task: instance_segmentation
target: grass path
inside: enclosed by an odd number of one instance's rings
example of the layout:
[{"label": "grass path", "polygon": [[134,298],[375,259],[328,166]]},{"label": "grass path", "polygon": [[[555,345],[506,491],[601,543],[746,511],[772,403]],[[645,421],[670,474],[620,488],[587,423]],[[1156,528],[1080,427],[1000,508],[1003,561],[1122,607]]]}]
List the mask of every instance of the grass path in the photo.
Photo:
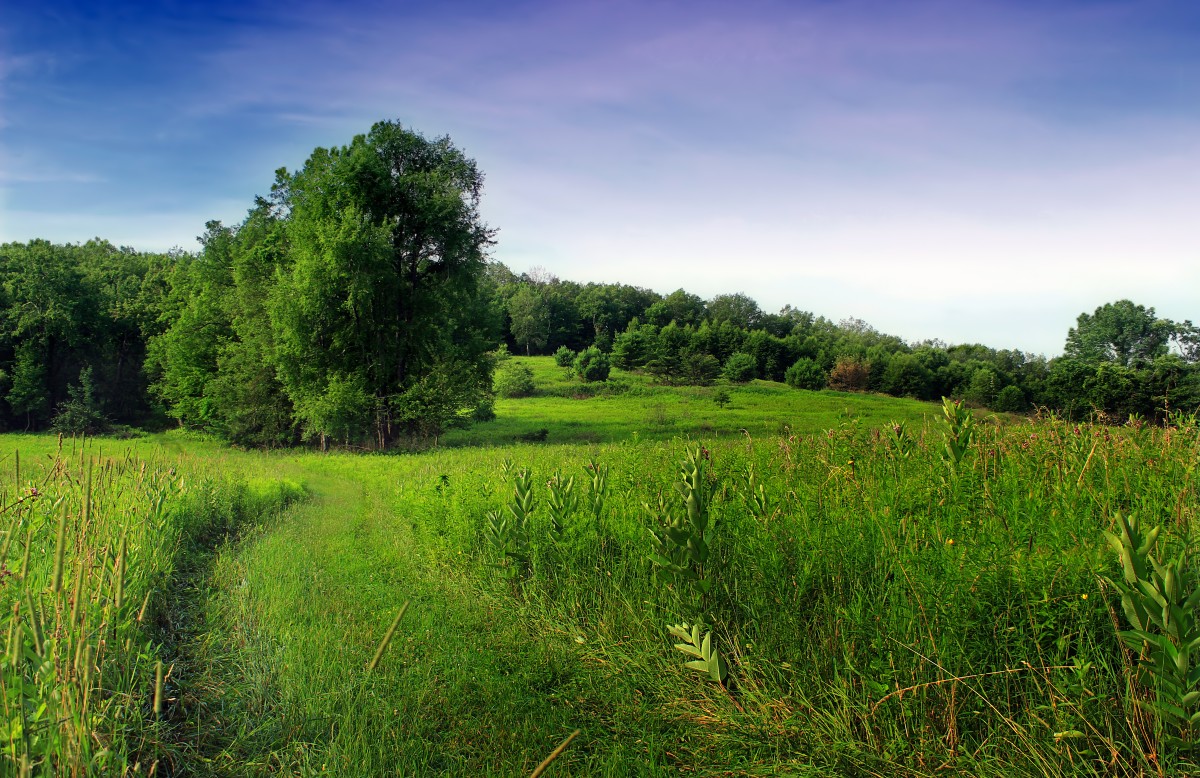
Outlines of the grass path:
[{"label": "grass path", "polygon": [[[293,509],[278,524],[222,554],[214,571],[207,616],[209,632],[200,654],[209,665],[206,700],[196,711],[225,723],[218,741],[196,744],[209,770],[220,775],[424,775],[528,774],[585,717],[587,670],[571,653],[569,640],[532,634],[513,601],[496,602],[457,572],[429,562],[412,533],[415,525],[395,515],[393,493],[379,466],[365,461],[354,479],[335,477],[313,467],[305,474],[314,499]],[[581,737],[557,774],[626,775],[633,763],[641,775],[655,775],[662,745],[636,736],[639,722],[632,721],[627,738],[605,742]],[[378,670],[370,676],[364,670],[397,609],[409,598],[413,602]],[[196,730],[213,729],[201,720]]]}]

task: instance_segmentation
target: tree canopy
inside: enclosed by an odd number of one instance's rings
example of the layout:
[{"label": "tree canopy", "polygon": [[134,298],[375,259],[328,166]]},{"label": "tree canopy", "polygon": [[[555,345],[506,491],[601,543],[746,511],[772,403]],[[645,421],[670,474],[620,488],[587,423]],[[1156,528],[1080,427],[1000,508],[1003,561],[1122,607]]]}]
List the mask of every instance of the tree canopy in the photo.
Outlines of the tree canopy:
[{"label": "tree canopy", "polygon": [[1128,300],[1120,300],[1097,308],[1093,314],[1079,314],[1076,327],[1069,329],[1064,352],[1067,357],[1089,362],[1114,362],[1125,367],[1133,367],[1167,354],[1168,344],[1177,329],[1170,320],[1156,318],[1154,309],[1135,304]]}]

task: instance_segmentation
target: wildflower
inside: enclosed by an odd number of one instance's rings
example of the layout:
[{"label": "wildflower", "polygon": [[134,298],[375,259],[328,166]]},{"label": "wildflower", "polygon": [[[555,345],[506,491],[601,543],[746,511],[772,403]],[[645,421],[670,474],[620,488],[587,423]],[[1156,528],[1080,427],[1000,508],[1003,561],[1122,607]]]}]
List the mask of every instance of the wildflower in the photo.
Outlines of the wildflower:
[{"label": "wildflower", "polygon": [[954,540],[952,538],[947,540],[947,545],[952,545],[954,544]]}]

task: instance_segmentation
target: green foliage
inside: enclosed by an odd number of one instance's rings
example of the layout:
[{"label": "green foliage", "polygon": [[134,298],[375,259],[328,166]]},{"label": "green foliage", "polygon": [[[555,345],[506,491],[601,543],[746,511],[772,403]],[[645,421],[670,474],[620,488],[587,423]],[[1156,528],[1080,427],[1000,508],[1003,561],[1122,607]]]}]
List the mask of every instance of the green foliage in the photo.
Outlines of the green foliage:
[{"label": "green foliage", "polygon": [[568,347],[563,345],[556,350],[553,356],[556,365],[560,367],[569,368],[573,366],[576,358],[576,353]]},{"label": "green foliage", "polygon": [[892,355],[884,368],[880,388],[883,391],[894,396],[906,396],[921,399],[929,399],[934,380],[933,372],[923,363],[920,357],[914,354],[898,353]]},{"label": "green foliage", "polygon": [[547,505],[550,515],[550,538],[557,543],[561,543],[565,539],[572,515],[576,512],[579,506],[579,497],[575,489],[575,481],[574,476],[563,476],[556,470],[547,484],[549,495]]},{"label": "green foliage", "polygon": [[1015,385],[1009,385],[1000,390],[997,394],[991,406],[995,410],[1001,412],[1009,412],[1018,413],[1028,410],[1028,404],[1023,393],[1020,388]]},{"label": "green foliage", "polygon": [[727,361],[722,372],[726,379],[734,383],[746,383],[756,378],[757,364],[753,356],[742,352],[738,352],[731,355]]},{"label": "green foliage", "polygon": [[[491,378],[475,364],[462,361],[438,362],[391,404],[390,422],[409,436],[423,438],[437,437],[450,429],[466,427],[481,414],[487,414],[492,401],[491,391],[479,382]],[[378,410],[375,421],[379,430],[381,447],[388,436],[383,431],[383,427],[388,421],[380,419]]]},{"label": "green foliage", "polygon": [[37,345],[30,341],[25,341],[18,347],[12,369],[7,400],[14,414],[23,415],[27,418],[44,414],[51,402],[46,384],[47,376],[46,364]]},{"label": "green foliage", "polygon": [[600,465],[593,458],[584,467],[585,474],[589,475],[589,487],[587,498],[588,507],[598,525],[603,515],[608,496],[608,477],[609,469],[607,465]]},{"label": "green foliage", "polygon": [[78,384],[70,386],[68,400],[60,405],[52,423],[53,429],[64,434],[75,435],[94,434],[103,430],[108,424],[96,401],[96,393],[92,378],[92,370],[90,366],[81,370]]},{"label": "green foliage", "polygon": [[514,361],[507,361],[496,373],[494,379],[494,390],[498,396],[506,398],[530,397],[535,391],[533,372],[527,365]]},{"label": "green foliage", "polygon": [[[342,149],[317,149],[296,173],[279,172],[275,192],[291,210],[286,223],[287,259],[267,300],[280,379],[309,434],[332,434],[325,420],[354,420],[356,438],[373,439],[381,448],[403,430],[439,428],[459,413],[442,412],[427,425],[414,417],[416,410],[438,408],[426,385],[439,365],[452,365],[455,378],[464,378],[464,365],[476,374],[467,386],[485,386],[487,338],[476,337],[485,317],[477,292],[491,233],[477,213],[483,178],[477,167],[445,138],[430,140],[393,122],[381,122]],[[350,403],[343,413],[310,413],[338,397]],[[375,414],[362,414],[363,397],[371,398]],[[331,391],[332,380],[354,388],[354,392]]]},{"label": "green foliage", "polygon": [[824,389],[827,382],[825,371],[812,359],[802,357],[792,364],[786,372],[785,379],[787,384],[795,389],[816,390]]},{"label": "green foliage", "polygon": [[942,407],[943,414],[941,419],[943,426],[944,445],[940,452],[941,457],[950,467],[951,471],[957,471],[970,449],[976,433],[974,414],[959,401],[954,401],[949,398],[943,398]]},{"label": "green foliage", "polygon": [[909,459],[917,448],[917,443],[906,422],[892,423],[887,429],[889,433],[888,442],[896,457],[903,459]]},{"label": "green foliage", "polygon": [[746,330],[757,328],[763,317],[763,313],[755,301],[743,293],[717,295],[706,304],[706,313],[709,320],[718,324],[727,322],[738,328]]},{"label": "green foliage", "polygon": [[965,399],[976,404],[989,407],[993,405],[999,390],[999,380],[994,371],[989,368],[985,367],[977,370],[972,375],[969,386],[964,395]]},{"label": "green foliage", "polygon": [[699,452],[689,449],[687,460],[681,464],[679,480],[675,486],[683,503],[682,507],[663,501],[656,506],[644,505],[646,511],[657,518],[660,527],[650,530],[651,540],[650,560],[654,566],[656,577],[664,583],[672,585],[686,585],[700,599],[711,587],[712,581],[705,577],[704,565],[709,559],[709,545],[707,537],[709,518]]},{"label": "green foliage", "polygon": [[580,380],[587,382],[606,381],[610,375],[611,367],[608,356],[594,346],[581,351],[576,357],[573,364],[574,373]]},{"label": "green foliage", "polygon": [[1175,326],[1170,320],[1161,320],[1156,317],[1154,309],[1136,305],[1127,299],[1098,307],[1093,314],[1080,314],[1076,326],[1069,331],[1064,351],[1067,357],[1088,362],[1109,361],[1125,367],[1136,366],[1166,354],[1168,342],[1174,334]]},{"label": "green foliage", "polygon": [[[419,774],[432,768],[451,776],[525,772],[588,711],[604,711],[562,768],[581,775],[692,771],[853,773],[923,776],[942,763],[965,775],[1194,775],[1195,757],[1168,744],[1174,727],[1138,701],[1156,699],[1155,689],[1127,679],[1126,651],[1096,582],[1108,558],[1097,528],[1120,510],[1170,520],[1165,533],[1182,533],[1197,520],[1196,427],[1182,414],[1171,427],[1138,430],[1047,420],[980,424],[950,488],[943,479],[944,428],[918,403],[868,396],[803,395],[758,383],[738,390],[738,410],[773,392],[791,404],[761,407],[752,435],[710,440],[711,458],[703,461],[711,539],[705,577],[714,581],[699,619],[685,581],[669,586],[650,572],[644,502],[678,514],[678,439],[455,448],[390,457],[300,454],[213,460],[214,448],[177,434],[145,445],[181,447],[195,469],[259,467],[300,473],[320,498],[226,549],[202,591],[212,610],[186,619],[202,631],[186,650],[203,659],[165,673],[162,726],[146,743],[170,757],[173,772],[249,776],[268,762],[283,774]],[[566,523],[564,543],[552,542],[549,504],[533,506],[527,575],[497,574],[502,555],[485,536],[486,511],[509,502],[514,492],[506,458],[545,474],[574,474],[581,507]],[[32,558],[45,560],[41,590],[51,591],[58,513],[36,523]],[[700,418],[711,392],[658,389],[637,381],[686,424],[677,396]],[[403,600],[414,603],[376,672],[362,673]],[[731,693],[683,663],[701,661],[709,631],[709,651],[726,661]],[[150,719],[155,661],[173,657],[155,653],[133,692]],[[606,470],[603,521],[589,520],[594,471]],[[811,422],[812,409],[830,401],[863,419]],[[9,570],[19,570],[26,543],[22,526],[7,557]],[[567,382],[548,356],[532,363],[536,374]],[[0,491],[12,482],[13,456],[0,451]],[[41,463],[56,441],[43,438],[21,469]],[[602,428],[590,400],[566,405],[588,413],[588,429]],[[107,457],[120,465],[125,449],[103,441]],[[903,435],[875,423],[890,416],[904,422]],[[71,543],[63,591],[73,588]],[[686,621],[688,637],[665,636]]]},{"label": "green foliage", "polygon": [[1138,699],[1140,703],[1154,712],[1167,730],[1169,744],[1184,749],[1195,748],[1200,730],[1200,650],[1200,575],[1184,549],[1164,561],[1156,551],[1160,527],[1143,533],[1136,518],[1117,514],[1120,534],[1105,532],[1108,544],[1120,561],[1123,574],[1119,579],[1105,578],[1120,595],[1122,608],[1132,628],[1119,633],[1123,643],[1139,657],[1135,679],[1154,694],[1151,699]]},{"label": "green foliage", "polygon": [[730,402],[731,398],[729,391],[723,387],[719,387],[713,394],[713,402],[720,408],[724,408]]},{"label": "green foliage", "polygon": [[647,308],[644,317],[646,321],[659,327],[665,327],[673,323],[681,327],[698,324],[704,319],[706,307],[704,301],[699,297],[686,291],[681,288],[671,293],[661,300],[654,303]]},{"label": "green foliage", "polygon": [[[658,516],[660,528],[650,530],[651,544],[650,560],[660,581],[676,588],[685,602],[685,606],[701,618],[713,581],[710,572],[711,541],[709,508],[710,496],[705,478],[704,465],[708,456],[707,450],[699,447],[688,449],[686,459],[681,462],[675,488],[680,502],[673,503],[660,499],[657,507],[645,506],[647,512]],[[710,630],[701,638],[702,624],[684,624],[668,626],[669,632],[685,641],[675,645],[676,649],[694,658],[684,666],[706,673],[714,681],[723,684],[728,676],[728,666],[716,648]]]},{"label": "green foliage", "polygon": [[657,340],[655,329],[652,325],[640,325],[635,318],[627,330],[619,334],[614,340],[612,351],[612,361],[615,366],[624,370],[635,370],[643,368],[652,359]]},{"label": "green foliage", "polygon": [[[194,613],[184,611],[185,592],[202,590],[197,573],[215,545],[249,522],[263,520],[300,495],[298,490],[279,481],[259,490],[223,478],[220,471],[248,464],[214,456],[165,459],[159,444],[105,458],[94,445],[81,442],[57,448],[51,438],[26,438],[20,443],[38,453],[24,462],[10,444],[0,458],[6,464],[0,486],[4,533],[0,545],[0,689],[0,775],[128,775],[134,764],[179,763],[183,750],[174,739],[171,719],[178,713],[178,677],[187,661],[176,653]],[[165,684],[157,670],[165,658],[175,671]]]},{"label": "green foliage", "polygon": [[505,578],[515,581],[529,575],[532,558],[531,531],[531,517],[536,502],[529,468],[522,468],[513,474],[513,495],[502,511],[488,511],[483,535],[500,557],[496,565]]},{"label": "green foliage", "polygon": [[688,384],[700,386],[708,385],[720,375],[721,367],[715,357],[697,349],[689,348],[682,353],[680,361],[680,372],[675,377],[681,378]]},{"label": "green foliage", "polygon": [[325,448],[327,439],[347,443],[363,429],[369,425],[374,411],[374,402],[361,375],[341,375],[333,372],[325,378],[321,392],[306,394],[296,408],[296,413],[303,427],[306,439],[319,439]]},{"label": "green foliage", "polygon": [[691,625],[685,622],[678,625],[669,626],[669,632],[683,641],[675,644],[675,648],[685,654],[696,658],[685,663],[686,667],[708,675],[711,680],[723,685],[729,675],[728,665],[714,645],[711,631],[704,632],[701,638],[701,624]]},{"label": "green foliage", "polygon": [[508,311],[510,322],[510,328],[517,345],[523,349],[527,356],[535,351],[541,353],[550,340],[551,332],[551,311],[547,300],[540,287],[524,283],[508,301]]}]

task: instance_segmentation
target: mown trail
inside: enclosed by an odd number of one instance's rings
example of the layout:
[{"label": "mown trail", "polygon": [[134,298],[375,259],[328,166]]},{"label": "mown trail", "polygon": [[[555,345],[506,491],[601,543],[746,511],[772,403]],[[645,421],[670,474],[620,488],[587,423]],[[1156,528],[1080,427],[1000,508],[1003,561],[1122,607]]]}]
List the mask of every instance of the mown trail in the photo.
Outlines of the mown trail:
[{"label": "mown trail", "polygon": [[[1198,428],[1118,430],[1057,422],[977,427],[968,446],[952,420],[914,434],[898,423],[884,434],[851,421],[820,435],[717,441],[689,452],[690,441],[465,448],[395,456],[334,455],[264,456],[262,462],[306,485],[310,499],[219,550],[190,623],[201,624],[184,655],[176,742],[186,754],[176,773],[223,775],[527,775],[567,734],[583,730],[550,775],[624,775],[1129,776],[1196,773],[1186,754],[1162,751],[1152,718],[1130,693],[1130,664],[1113,631],[1119,612],[1096,578],[1115,569],[1101,534],[1124,512],[1164,528],[1168,549],[1193,542]],[[701,462],[708,515],[708,605],[652,572],[652,529],[681,514],[689,463]],[[704,618],[731,670],[726,688],[689,664],[668,627]],[[403,602],[413,603],[376,671],[366,669]],[[559,523],[554,506],[571,478],[577,505]],[[498,509],[513,517],[522,537],[502,539]],[[509,559],[511,580],[495,568]]]},{"label": "mown trail", "polygon": [[[205,614],[209,632],[197,647],[196,662],[208,666],[193,731],[205,733],[195,744],[197,760],[190,770],[222,775],[329,775],[528,774],[585,716],[586,694],[579,688],[587,669],[569,652],[570,640],[563,633],[552,639],[531,632],[516,600],[497,601],[456,571],[424,554],[413,523],[398,515],[384,460],[362,460],[331,476],[326,459],[312,458],[301,473],[314,498],[284,515],[279,521],[222,554],[215,567]],[[589,753],[591,737],[574,743],[574,770],[564,762],[556,774],[600,774],[625,775],[634,763],[639,774],[659,773],[651,752],[659,749],[634,737]],[[378,669],[371,675],[365,669],[394,614],[406,599],[412,603]]]}]

